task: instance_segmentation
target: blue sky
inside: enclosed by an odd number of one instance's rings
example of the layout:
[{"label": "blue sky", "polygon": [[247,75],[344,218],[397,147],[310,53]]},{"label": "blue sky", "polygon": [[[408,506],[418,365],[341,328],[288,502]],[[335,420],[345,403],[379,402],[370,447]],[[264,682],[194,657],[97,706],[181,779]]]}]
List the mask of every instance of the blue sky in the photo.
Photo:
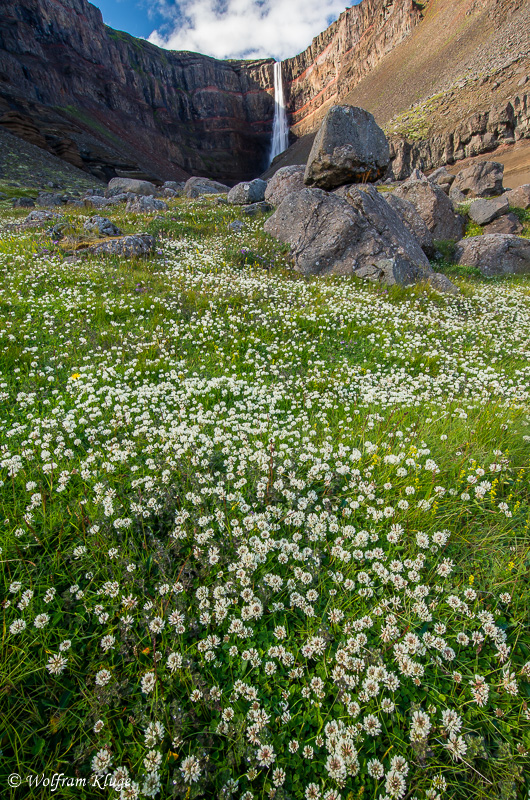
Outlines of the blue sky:
[{"label": "blue sky", "polygon": [[347,7],[358,1],[346,3],[342,0],[92,0],[102,12],[105,23],[113,28],[126,31],[135,36],[145,38],[162,47],[179,50],[192,50],[219,58],[250,58],[273,57],[281,59],[297,54],[309,45],[313,37],[321,32]]}]

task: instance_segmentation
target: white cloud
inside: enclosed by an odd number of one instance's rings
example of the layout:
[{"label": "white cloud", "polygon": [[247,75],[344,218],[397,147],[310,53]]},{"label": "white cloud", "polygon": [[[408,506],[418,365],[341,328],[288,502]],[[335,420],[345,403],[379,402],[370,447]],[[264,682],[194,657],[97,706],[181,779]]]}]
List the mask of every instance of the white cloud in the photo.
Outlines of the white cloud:
[{"label": "white cloud", "polygon": [[341,0],[183,0],[175,5],[165,0],[158,0],[157,10],[165,16],[168,22],[150,35],[149,41],[166,49],[195,51],[219,58],[255,58],[272,57],[283,59],[303,51],[311,42],[312,38],[320,33],[350,5]]}]

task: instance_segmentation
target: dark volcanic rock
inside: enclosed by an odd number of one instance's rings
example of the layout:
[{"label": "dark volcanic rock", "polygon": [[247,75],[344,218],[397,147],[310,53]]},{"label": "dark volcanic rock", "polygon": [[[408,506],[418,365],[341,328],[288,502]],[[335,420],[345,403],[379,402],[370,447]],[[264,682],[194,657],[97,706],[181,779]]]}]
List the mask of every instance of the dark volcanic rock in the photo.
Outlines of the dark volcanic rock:
[{"label": "dark volcanic rock", "polygon": [[504,165],[497,162],[483,161],[485,162],[478,162],[460,171],[456,176],[450,190],[450,198],[460,203],[463,199],[477,197],[486,197],[503,194],[503,181]]},{"label": "dark volcanic rock", "polygon": [[89,248],[89,252],[94,254],[109,255],[118,255],[126,257],[150,255],[154,250],[155,246],[155,241],[153,237],[147,234],[126,235],[119,239],[113,239],[108,242],[101,243]]},{"label": "dark volcanic rock", "polygon": [[509,202],[505,196],[489,199],[480,198],[473,201],[470,206],[468,212],[469,217],[478,225],[486,225],[501,216],[508,213],[509,209]]},{"label": "dark volcanic rock", "polygon": [[434,257],[435,253],[435,248],[432,234],[416,209],[410,202],[392,193],[388,193],[383,196],[388,204],[396,211],[403,221],[405,225],[417,240],[425,254],[430,258]]},{"label": "dark volcanic rock", "polygon": [[459,240],[463,234],[464,228],[464,219],[455,213],[451,201],[440,187],[423,176],[420,180],[412,177],[406,181],[394,191],[395,196],[406,200],[413,205],[436,240]]},{"label": "dark volcanic rock", "polygon": [[525,184],[517,188],[509,191],[505,195],[511,207],[521,208],[526,210],[530,208],[530,184]]},{"label": "dark volcanic rock", "polygon": [[467,238],[457,244],[456,257],[459,264],[478,268],[487,277],[505,274],[530,274],[530,240],[513,235],[505,234],[488,234],[480,236]]},{"label": "dark volcanic rock", "polygon": [[115,177],[108,184],[107,196],[110,197],[126,193],[131,193],[137,195],[153,196],[157,194],[158,190],[156,186],[151,182],[126,178]]},{"label": "dark volcanic rock", "polygon": [[265,198],[265,191],[267,187],[267,182],[260,179],[256,179],[250,182],[243,182],[238,184],[231,189],[228,194],[228,202],[233,205],[247,205],[263,201]]},{"label": "dark volcanic rock", "polygon": [[496,233],[509,234],[520,234],[523,230],[523,226],[517,217],[514,213],[509,213],[503,215],[484,226],[483,230],[484,234],[492,234]]},{"label": "dark volcanic rock", "polygon": [[363,109],[341,105],[331,108],[323,122],[315,139],[307,164],[304,179],[306,185],[329,190],[348,183],[374,181],[383,176],[389,164],[389,148],[385,135],[371,114]]},{"label": "dark volcanic rock", "polygon": [[307,189],[289,194],[265,225],[265,230],[279,240],[290,244],[296,270],[304,274],[320,275],[331,274],[345,275],[352,274],[391,285],[395,283],[407,284],[428,278],[432,273],[428,260],[417,242],[406,228],[397,213],[381,198],[372,186],[354,186],[344,191],[345,199],[335,194],[329,194],[319,189]]},{"label": "dark volcanic rock", "polygon": [[184,187],[184,192],[185,196],[191,199],[197,198],[202,195],[211,194],[220,194],[229,192],[229,187],[219,182],[202,177],[197,177],[193,176],[187,181]]},{"label": "dark volcanic rock", "polygon": [[168,206],[166,202],[152,196],[147,196],[142,195],[138,196],[133,196],[131,200],[127,203],[126,209],[128,212],[139,213],[152,213],[163,210],[167,210]]},{"label": "dark volcanic rock", "polygon": [[122,235],[123,232],[113,223],[107,218],[96,215],[92,217],[84,223],[84,230],[90,233],[95,233],[101,236],[112,237]]}]

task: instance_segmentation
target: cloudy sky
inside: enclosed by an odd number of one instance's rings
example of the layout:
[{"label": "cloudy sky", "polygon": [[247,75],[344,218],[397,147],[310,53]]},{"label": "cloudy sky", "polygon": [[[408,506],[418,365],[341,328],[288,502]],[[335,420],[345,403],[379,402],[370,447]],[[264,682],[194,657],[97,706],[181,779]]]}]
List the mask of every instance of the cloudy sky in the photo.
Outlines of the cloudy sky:
[{"label": "cloudy sky", "polygon": [[160,46],[171,49],[196,51],[219,58],[237,58],[272,57],[282,59],[299,53],[309,45],[313,37],[321,32],[347,7],[360,1],[328,0],[92,0],[101,9],[105,23],[112,27],[146,39]]}]

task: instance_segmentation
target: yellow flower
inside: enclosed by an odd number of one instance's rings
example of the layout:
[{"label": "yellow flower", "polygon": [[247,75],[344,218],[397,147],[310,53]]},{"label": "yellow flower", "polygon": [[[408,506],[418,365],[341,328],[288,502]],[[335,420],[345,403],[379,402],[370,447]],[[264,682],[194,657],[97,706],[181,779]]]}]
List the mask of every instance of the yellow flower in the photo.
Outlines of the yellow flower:
[{"label": "yellow flower", "polygon": [[79,379],[80,375],[80,373],[75,373],[71,375],[71,380],[75,380]]},{"label": "yellow flower", "polygon": [[469,583],[472,584],[474,583],[474,575],[470,575],[469,578]]},{"label": "yellow flower", "polygon": [[510,561],[508,565],[509,572],[510,571],[512,571],[515,566],[515,563],[512,561]]}]

